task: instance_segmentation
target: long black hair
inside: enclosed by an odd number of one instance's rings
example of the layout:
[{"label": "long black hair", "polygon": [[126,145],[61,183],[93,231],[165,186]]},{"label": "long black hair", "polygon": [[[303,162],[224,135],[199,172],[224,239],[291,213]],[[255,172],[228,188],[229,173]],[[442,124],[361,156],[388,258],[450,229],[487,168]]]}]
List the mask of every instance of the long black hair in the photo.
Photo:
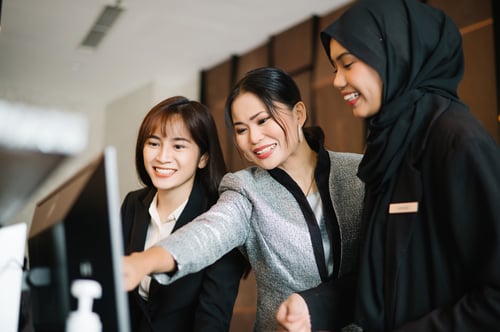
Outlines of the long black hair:
[{"label": "long black hair", "polygon": [[225,108],[225,122],[228,129],[233,133],[233,120],[231,111],[234,100],[241,94],[247,92],[253,94],[263,102],[270,114],[271,118],[273,118],[283,130],[286,136],[287,133],[279,115],[276,110],[276,103],[280,103],[286,105],[291,111],[297,102],[302,100],[298,86],[289,74],[279,68],[273,67],[264,67],[249,71],[234,87],[226,101]]}]

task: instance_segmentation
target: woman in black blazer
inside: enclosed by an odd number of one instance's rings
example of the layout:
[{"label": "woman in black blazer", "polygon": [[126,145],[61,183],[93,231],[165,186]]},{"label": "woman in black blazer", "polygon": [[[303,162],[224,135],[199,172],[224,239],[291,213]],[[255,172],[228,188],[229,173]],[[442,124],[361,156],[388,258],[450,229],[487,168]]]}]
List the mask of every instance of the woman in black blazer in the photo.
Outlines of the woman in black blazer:
[{"label": "woman in black blazer", "polygon": [[[357,173],[366,187],[357,288],[350,304],[335,301],[343,289],[331,287],[318,294],[308,294],[313,303],[307,303],[301,317],[315,320],[351,316],[364,331],[375,332],[439,332],[500,331],[500,155],[500,147],[457,94],[464,70],[464,53],[460,31],[448,15],[436,8],[417,0],[359,0],[321,32],[321,41],[333,67],[333,85],[341,94],[355,117],[363,119],[367,129],[366,148]],[[472,56],[469,61],[480,60]]]},{"label": "woman in black blazer", "polygon": [[[226,170],[213,118],[207,108],[198,102],[191,101],[183,97],[172,97],[161,102],[150,110],[144,119],[139,130],[136,147],[136,168],[140,179],[146,188],[131,192],[124,199],[121,210],[123,223],[124,246],[125,254],[143,250],[151,246],[160,239],[175,231],[208,209],[217,199],[219,182]],[[214,264],[197,273],[189,275],[167,286],[160,285],[153,279],[146,277],[137,288],[129,293],[129,303],[132,331],[228,331],[241,276],[246,265],[242,255],[235,249]]]}]

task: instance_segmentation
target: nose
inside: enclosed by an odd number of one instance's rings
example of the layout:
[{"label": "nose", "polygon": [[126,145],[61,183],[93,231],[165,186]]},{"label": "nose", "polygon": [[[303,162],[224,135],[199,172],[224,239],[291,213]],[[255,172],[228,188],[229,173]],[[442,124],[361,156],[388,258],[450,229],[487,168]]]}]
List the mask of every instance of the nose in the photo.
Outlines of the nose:
[{"label": "nose", "polygon": [[341,70],[336,70],[338,71],[334,74],[333,81],[333,86],[338,89],[341,89],[345,87],[346,86],[346,82],[345,77]]},{"label": "nose", "polygon": [[257,144],[262,138],[262,134],[258,127],[254,127],[256,128],[249,128],[249,138],[251,143],[253,144]]},{"label": "nose", "polygon": [[166,163],[170,161],[171,161],[171,152],[169,147],[165,145],[158,149],[158,151],[156,157],[157,160],[162,163]]}]

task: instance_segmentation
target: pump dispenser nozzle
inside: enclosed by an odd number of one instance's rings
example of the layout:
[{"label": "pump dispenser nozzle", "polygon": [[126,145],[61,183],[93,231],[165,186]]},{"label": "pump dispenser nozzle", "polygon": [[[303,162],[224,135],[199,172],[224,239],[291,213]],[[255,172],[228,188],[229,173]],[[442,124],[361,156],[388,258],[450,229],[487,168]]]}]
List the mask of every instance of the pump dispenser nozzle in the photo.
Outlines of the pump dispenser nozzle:
[{"label": "pump dispenser nozzle", "polygon": [[77,310],[70,313],[66,323],[66,332],[100,332],[102,329],[102,325],[98,315],[92,311],[92,307],[94,298],[100,298],[102,295],[102,289],[100,284],[96,280],[82,279],[72,281],[71,292],[78,300]]}]

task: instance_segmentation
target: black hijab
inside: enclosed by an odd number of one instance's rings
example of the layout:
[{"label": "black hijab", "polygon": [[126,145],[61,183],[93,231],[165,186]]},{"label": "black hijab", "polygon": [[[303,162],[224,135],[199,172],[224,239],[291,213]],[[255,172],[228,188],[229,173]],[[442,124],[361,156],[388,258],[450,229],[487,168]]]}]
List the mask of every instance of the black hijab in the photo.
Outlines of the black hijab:
[{"label": "black hijab", "polygon": [[358,174],[370,190],[381,191],[397,169],[410,142],[430,110],[419,108],[420,100],[424,94],[436,94],[458,100],[456,91],[463,74],[463,57],[461,36],[455,24],[442,12],[414,0],[362,0],[355,3],[342,17],[322,31],[321,38],[328,57],[330,53],[330,39],[334,38],[351,53],[375,69],[379,74],[383,83],[383,93],[382,106],[379,112],[367,120],[368,135],[366,153],[360,165]]},{"label": "black hijab", "polygon": [[356,317],[359,324],[368,331],[384,331],[384,244],[385,224],[396,173],[406,153],[423,128],[427,127],[437,111],[430,101],[437,96],[459,101],[456,90],[463,74],[463,57],[461,36],[455,24],[442,12],[415,0],[358,0],[344,14],[321,33],[321,39],[328,57],[330,56],[330,39],[334,38],[351,53],[376,70],[383,81],[382,105],[379,112],[366,120],[368,131],[366,150],[358,170],[358,175],[366,184],[368,200],[363,222],[365,237],[362,248]]}]

